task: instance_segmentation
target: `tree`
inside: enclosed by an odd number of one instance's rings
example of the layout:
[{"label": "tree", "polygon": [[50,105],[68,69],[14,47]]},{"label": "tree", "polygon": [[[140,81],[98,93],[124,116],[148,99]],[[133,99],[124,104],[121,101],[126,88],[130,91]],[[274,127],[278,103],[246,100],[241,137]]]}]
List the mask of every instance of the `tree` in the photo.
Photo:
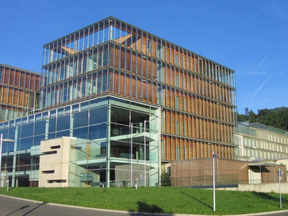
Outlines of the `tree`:
[{"label": "tree", "polygon": [[249,109],[247,108],[245,108],[245,115],[248,116],[249,114]]},{"label": "tree", "polygon": [[286,107],[278,107],[280,108],[268,109],[262,109],[258,110],[258,114],[256,114],[251,110],[247,108],[245,108],[245,115],[238,114],[237,117],[238,122],[247,121],[251,123],[259,122],[259,123],[274,127],[288,131],[288,108]]},{"label": "tree", "polygon": [[169,174],[164,170],[163,169],[161,176],[161,186],[171,186],[171,178]]}]

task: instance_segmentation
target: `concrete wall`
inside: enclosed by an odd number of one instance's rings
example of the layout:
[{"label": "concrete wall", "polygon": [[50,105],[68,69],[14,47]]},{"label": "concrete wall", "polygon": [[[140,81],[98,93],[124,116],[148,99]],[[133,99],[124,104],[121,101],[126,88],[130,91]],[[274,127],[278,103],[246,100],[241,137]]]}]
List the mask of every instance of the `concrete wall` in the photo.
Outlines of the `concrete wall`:
[{"label": "concrete wall", "polygon": [[[221,190],[238,191],[251,191],[267,193],[272,192],[279,193],[279,183],[269,183],[265,184],[240,184],[239,183],[238,188],[220,188],[216,190]],[[288,183],[286,182],[282,183],[281,184],[281,193],[283,193],[288,194]]]},{"label": "concrete wall", "polygon": [[40,147],[40,151],[44,154],[40,156],[39,177],[39,187],[68,187],[69,169],[69,161],[70,141],[74,138],[65,137],[60,138],[56,139],[42,141]]}]

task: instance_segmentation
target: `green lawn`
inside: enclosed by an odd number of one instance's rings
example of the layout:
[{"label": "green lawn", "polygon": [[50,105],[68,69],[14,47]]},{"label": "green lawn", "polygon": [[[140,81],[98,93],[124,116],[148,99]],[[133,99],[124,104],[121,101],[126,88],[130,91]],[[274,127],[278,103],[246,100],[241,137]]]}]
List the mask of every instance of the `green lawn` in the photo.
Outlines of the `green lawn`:
[{"label": "green lawn", "polygon": [[[159,188],[138,188],[138,190],[131,188],[46,188],[13,188],[8,192],[1,188],[1,194],[41,201],[51,203],[56,203],[80,206],[92,207],[106,209],[123,210],[145,212],[159,212],[172,213],[195,214],[213,214],[212,207],[212,190],[196,189],[169,187],[163,187]],[[280,210],[279,205],[279,195],[274,193],[239,192],[229,191],[216,191],[217,201],[217,210],[215,214],[234,214],[255,213]],[[283,196],[283,209],[288,209],[288,193]]]}]

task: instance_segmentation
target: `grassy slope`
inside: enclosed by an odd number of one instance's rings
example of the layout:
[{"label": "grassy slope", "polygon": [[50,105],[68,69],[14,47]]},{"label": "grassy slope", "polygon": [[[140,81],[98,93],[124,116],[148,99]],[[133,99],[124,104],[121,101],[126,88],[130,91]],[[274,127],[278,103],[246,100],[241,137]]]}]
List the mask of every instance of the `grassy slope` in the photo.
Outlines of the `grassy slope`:
[{"label": "grassy slope", "polygon": [[[212,208],[212,191],[208,190],[181,188],[175,188],[163,187],[161,188],[139,188],[138,190],[130,188],[123,188],[119,189],[115,188],[31,188],[13,188],[7,193],[2,187],[1,192],[3,194],[46,202],[91,207],[107,209],[122,210],[145,212],[160,212],[175,213],[198,214],[213,214]],[[217,212],[214,214],[238,214],[262,212],[279,210],[279,195],[274,193],[264,194],[266,193],[245,192],[223,191],[216,191],[217,201]],[[288,195],[283,195],[283,209],[288,209]]]}]

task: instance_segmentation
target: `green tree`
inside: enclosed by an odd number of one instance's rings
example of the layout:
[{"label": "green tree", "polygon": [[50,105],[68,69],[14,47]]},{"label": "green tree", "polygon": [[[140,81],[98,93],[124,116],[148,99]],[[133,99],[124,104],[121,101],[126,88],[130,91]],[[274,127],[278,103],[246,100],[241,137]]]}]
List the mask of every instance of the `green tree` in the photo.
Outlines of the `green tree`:
[{"label": "green tree", "polygon": [[288,108],[286,107],[278,107],[280,108],[268,109],[262,109],[258,110],[258,114],[255,113],[247,108],[245,110],[245,115],[238,114],[237,117],[238,122],[248,121],[251,123],[259,122],[259,123],[278,128],[288,131]]},{"label": "green tree", "polygon": [[164,170],[163,169],[161,176],[161,186],[171,186],[171,178],[169,174]]}]

